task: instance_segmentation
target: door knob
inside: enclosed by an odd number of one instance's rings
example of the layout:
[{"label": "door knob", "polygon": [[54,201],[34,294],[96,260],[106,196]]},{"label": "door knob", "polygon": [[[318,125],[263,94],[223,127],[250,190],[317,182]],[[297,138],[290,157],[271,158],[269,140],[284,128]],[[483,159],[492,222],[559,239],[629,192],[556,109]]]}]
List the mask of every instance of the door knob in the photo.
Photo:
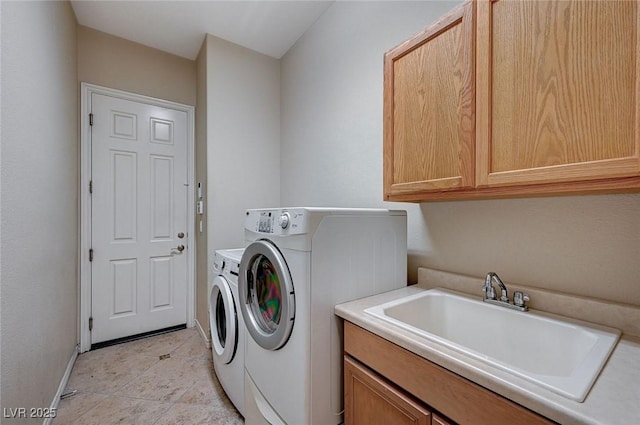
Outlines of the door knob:
[{"label": "door knob", "polygon": [[179,244],[177,247],[173,248],[172,249],[171,254],[179,254],[183,252],[185,248],[186,247],[182,244]]},{"label": "door knob", "polygon": [[185,237],[183,236],[185,236],[183,232],[179,232],[177,235],[178,238],[181,239]]}]

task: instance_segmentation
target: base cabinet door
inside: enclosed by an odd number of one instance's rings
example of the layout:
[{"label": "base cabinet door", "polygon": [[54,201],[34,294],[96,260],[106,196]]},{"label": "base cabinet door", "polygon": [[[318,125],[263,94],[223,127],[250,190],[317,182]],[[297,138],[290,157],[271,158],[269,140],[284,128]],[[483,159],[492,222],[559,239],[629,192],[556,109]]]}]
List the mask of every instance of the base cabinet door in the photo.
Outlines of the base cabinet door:
[{"label": "base cabinet door", "polygon": [[431,424],[434,425],[454,425],[454,423],[449,421],[446,419],[436,414],[433,414],[432,416],[432,420]]},{"label": "base cabinet door", "polygon": [[405,394],[395,388],[347,356],[345,356],[344,362],[345,384],[345,425],[402,425],[406,424],[427,425],[431,424],[431,415],[429,411]]},{"label": "base cabinet door", "polygon": [[556,424],[540,415],[399,346],[346,320],[344,324],[345,424],[427,424],[450,425],[549,425]]}]

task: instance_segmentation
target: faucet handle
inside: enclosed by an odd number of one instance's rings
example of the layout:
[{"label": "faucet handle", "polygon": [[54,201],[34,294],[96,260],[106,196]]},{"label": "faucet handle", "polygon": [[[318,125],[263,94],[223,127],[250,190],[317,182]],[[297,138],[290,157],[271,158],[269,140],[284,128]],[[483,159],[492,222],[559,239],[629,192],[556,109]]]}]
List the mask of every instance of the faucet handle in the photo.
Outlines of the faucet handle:
[{"label": "faucet handle", "polygon": [[494,300],[496,299],[496,294],[495,289],[491,283],[490,280],[489,281],[485,281],[485,283],[482,288],[482,289],[485,294],[485,299]]},{"label": "faucet handle", "polygon": [[520,291],[515,291],[513,301],[514,305],[518,306],[519,307],[526,307],[526,302],[530,301],[530,296],[527,294]]}]

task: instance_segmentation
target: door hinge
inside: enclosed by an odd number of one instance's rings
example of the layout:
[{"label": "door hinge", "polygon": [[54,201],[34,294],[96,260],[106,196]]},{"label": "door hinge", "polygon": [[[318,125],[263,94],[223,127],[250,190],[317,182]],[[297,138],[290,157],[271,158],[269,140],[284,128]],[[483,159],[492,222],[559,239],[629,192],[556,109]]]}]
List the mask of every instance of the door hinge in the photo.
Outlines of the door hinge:
[{"label": "door hinge", "polygon": [[89,252],[89,261],[92,262],[94,257],[94,253],[93,249],[90,249]]},{"label": "door hinge", "polygon": [[90,317],[89,320],[89,330],[92,331],[93,327],[93,317]]},{"label": "door hinge", "polygon": [[93,126],[93,113],[90,113],[89,116],[89,125],[92,126]]},{"label": "door hinge", "polygon": [[91,195],[93,192],[93,186],[92,179],[89,183],[89,191]]}]

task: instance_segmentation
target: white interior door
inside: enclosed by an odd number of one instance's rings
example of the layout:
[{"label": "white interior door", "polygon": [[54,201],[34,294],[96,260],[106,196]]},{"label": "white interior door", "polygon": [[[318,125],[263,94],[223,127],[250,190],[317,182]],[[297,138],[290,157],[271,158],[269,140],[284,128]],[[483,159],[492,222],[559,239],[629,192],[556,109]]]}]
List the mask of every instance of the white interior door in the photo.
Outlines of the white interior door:
[{"label": "white interior door", "polygon": [[91,129],[92,192],[91,199],[91,243],[93,251],[91,266],[91,313],[93,320],[91,344],[187,323],[187,298],[188,274],[186,250],[189,244],[187,228],[188,177],[187,170],[188,126],[185,112],[100,94],[91,93],[92,124]]}]

